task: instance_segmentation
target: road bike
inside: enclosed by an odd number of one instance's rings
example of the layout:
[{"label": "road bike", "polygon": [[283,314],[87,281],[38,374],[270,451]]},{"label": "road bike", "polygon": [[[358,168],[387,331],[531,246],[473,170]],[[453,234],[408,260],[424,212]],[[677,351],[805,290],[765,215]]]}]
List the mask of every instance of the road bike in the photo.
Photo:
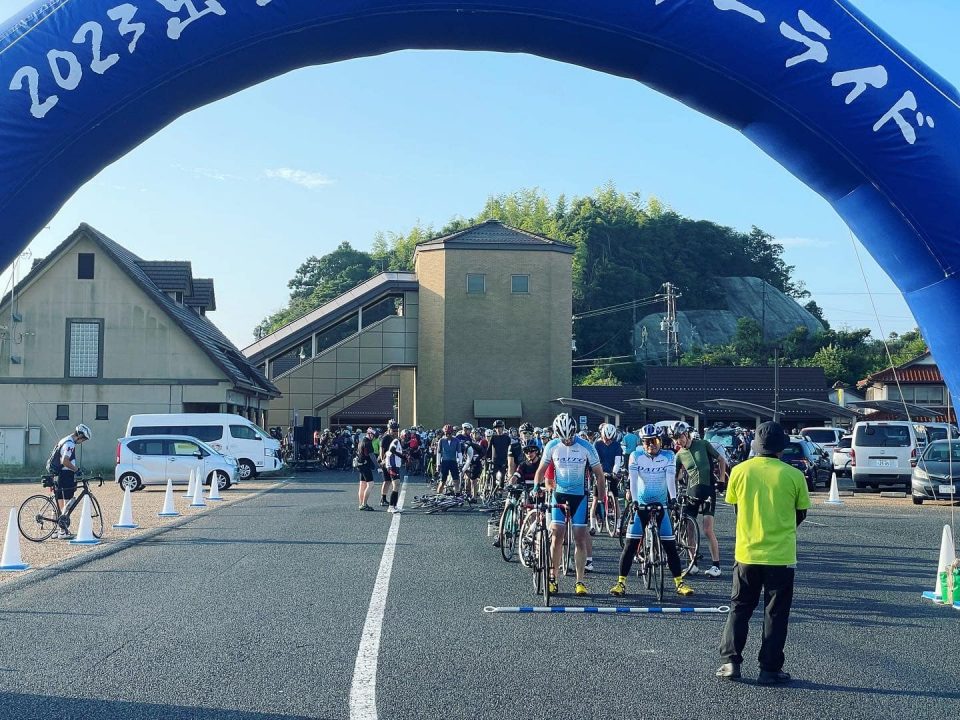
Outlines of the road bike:
[{"label": "road bike", "polygon": [[637,502],[632,502],[628,521],[625,526],[631,525],[635,516],[640,513],[646,514],[646,519],[643,536],[637,550],[635,562],[636,573],[643,581],[646,588],[655,590],[658,602],[662,601],[664,588],[664,567],[666,563],[665,554],[660,536],[660,523],[663,517],[664,507],[661,503],[650,503],[642,505]]},{"label": "road bike", "polygon": [[685,509],[690,504],[697,502],[684,495],[680,495],[677,500],[670,508],[670,516],[675,535],[678,553],[681,562],[682,570],[681,576],[685,578],[692,568],[696,566],[699,559],[700,537],[699,525],[694,517],[688,515]]},{"label": "road bike", "polygon": [[99,475],[88,478],[78,474],[76,478],[78,490],[61,511],[54,495],[57,480],[52,474],[41,477],[43,486],[50,489],[48,494],[38,494],[28,497],[21,505],[18,512],[18,526],[21,533],[27,540],[38,543],[47,540],[59,529],[69,533],[72,513],[80,506],[86,496],[90,498],[92,533],[98,539],[102,537],[104,528],[103,516],[99,503],[90,489],[89,484],[94,481],[99,481],[98,488],[103,486],[103,478]]},{"label": "road bike", "polygon": [[[533,571],[533,581],[535,593],[543,596],[544,606],[549,606],[551,595],[549,585],[551,564],[550,541],[550,523],[548,519],[549,512],[556,507],[563,510],[565,516],[569,517],[569,507],[566,503],[560,504],[539,502],[525,504],[524,508],[528,512],[521,535],[523,542],[529,544],[529,553],[528,565]],[[525,553],[522,545],[521,556]]]},{"label": "road bike", "polygon": [[526,512],[528,487],[522,484],[506,486],[507,498],[504,502],[504,507],[500,517],[498,537],[498,545],[504,561],[510,562],[514,555],[515,549],[520,537],[520,531]]}]

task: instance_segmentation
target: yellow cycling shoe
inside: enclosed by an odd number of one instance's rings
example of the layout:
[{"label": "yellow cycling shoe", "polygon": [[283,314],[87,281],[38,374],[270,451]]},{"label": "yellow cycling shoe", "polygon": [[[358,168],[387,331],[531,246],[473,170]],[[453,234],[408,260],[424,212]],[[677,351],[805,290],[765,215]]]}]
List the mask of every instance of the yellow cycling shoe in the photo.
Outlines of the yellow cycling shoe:
[{"label": "yellow cycling shoe", "polygon": [[626,586],[624,582],[618,581],[614,586],[610,588],[609,593],[614,596],[619,597],[623,597],[626,593]]},{"label": "yellow cycling shoe", "polygon": [[548,588],[549,594],[557,594],[559,589],[558,583],[556,579],[550,579],[548,583]]},{"label": "yellow cycling shoe", "polygon": [[681,596],[686,597],[694,595],[694,589],[680,578],[675,578],[676,586],[676,590],[677,594]]},{"label": "yellow cycling shoe", "polygon": [[583,582],[577,582],[575,586],[575,595],[588,595],[589,593],[588,589]]}]

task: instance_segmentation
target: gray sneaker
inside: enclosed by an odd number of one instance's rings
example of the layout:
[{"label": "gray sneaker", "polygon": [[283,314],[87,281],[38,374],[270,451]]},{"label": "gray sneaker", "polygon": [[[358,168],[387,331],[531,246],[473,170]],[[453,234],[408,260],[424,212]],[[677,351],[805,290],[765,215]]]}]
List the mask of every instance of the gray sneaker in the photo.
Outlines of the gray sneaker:
[{"label": "gray sneaker", "polygon": [[720,577],[721,573],[721,569],[718,566],[714,565],[705,570],[703,574],[706,576],[717,578],[715,577]]}]

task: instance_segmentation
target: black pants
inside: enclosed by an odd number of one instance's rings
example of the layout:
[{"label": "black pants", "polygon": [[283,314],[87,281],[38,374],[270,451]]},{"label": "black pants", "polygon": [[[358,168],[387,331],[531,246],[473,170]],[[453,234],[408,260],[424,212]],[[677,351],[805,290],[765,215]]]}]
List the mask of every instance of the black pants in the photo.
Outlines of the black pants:
[{"label": "black pants", "polygon": [[743,650],[747,639],[750,619],[759,601],[762,590],[764,598],[764,620],[762,641],[758,656],[760,669],[773,672],[781,671],[784,663],[783,651],[787,636],[789,616],[793,597],[795,570],[784,566],[751,565],[736,563],[733,572],[733,586],[730,611],[723,632],[720,645],[720,654],[723,662],[741,663]]}]

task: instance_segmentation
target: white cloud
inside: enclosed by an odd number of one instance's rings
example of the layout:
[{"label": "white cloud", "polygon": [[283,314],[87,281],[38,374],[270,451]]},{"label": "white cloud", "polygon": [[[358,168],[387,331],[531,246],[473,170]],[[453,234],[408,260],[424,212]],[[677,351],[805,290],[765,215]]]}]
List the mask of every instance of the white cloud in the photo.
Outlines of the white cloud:
[{"label": "white cloud", "polygon": [[301,186],[311,190],[317,189],[321,187],[333,184],[333,180],[324,175],[307,171],[289,168],[268,169],[264,171],[267,178],[284,180]]},{"label": "white cloud", "polygon": [[798,248],[802,247],[817,248],[829,247],[831,243],[825,240],[815,238],[799,237],[789,237],[787,238],[776,238],[773,242],[779,244],[785,248]]},{"label": "white cloud", "polygon": [[179,165],[175,165],[176,168],[182,171],[187,172],[196,176],[218,181],[233,180],[238,181],[244,179],[240,176],[227,173],[215,169],[198,167],[189,168]]}]

